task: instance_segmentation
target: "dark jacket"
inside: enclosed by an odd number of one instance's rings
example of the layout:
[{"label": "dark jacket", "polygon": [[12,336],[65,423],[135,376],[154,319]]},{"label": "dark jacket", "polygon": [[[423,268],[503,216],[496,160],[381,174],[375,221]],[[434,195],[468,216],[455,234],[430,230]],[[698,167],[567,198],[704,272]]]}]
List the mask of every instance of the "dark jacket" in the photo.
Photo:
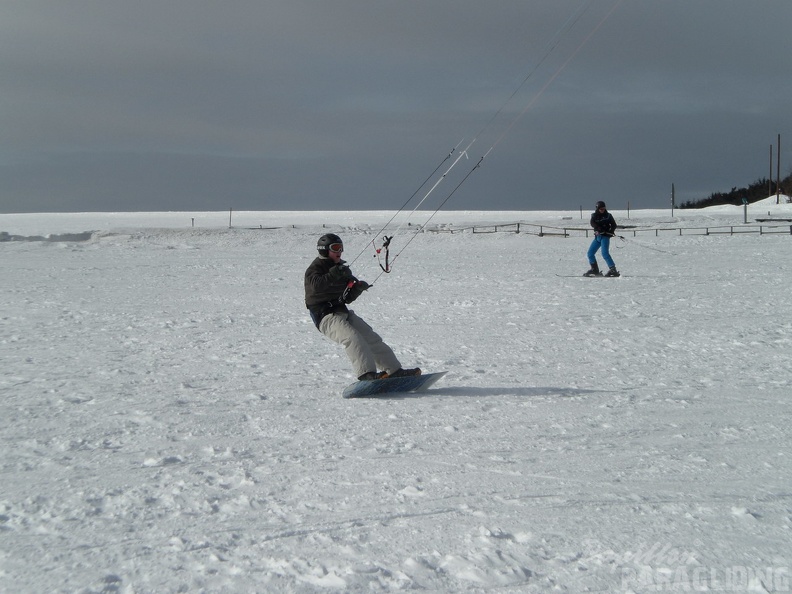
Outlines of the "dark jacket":
[{"label": "dark jacket", "polygon": [[617,225],[613,216],[607,210],[602,214],[598,210],[592,213],[590,220],[591,227],[595,230],[595,233],[611,237],[614,236]]},{"label": "dark jacket", "polygon": [[353,277],[339,280],[333,278],[329,271],[337,265],[329,258],[319,256],[313,261],[305,272],[304,284],[305,290],[305,302],[317,329],[323,317],[331,313],[348,312],[347,303],[351,303],[362,293],[364,284]]}]

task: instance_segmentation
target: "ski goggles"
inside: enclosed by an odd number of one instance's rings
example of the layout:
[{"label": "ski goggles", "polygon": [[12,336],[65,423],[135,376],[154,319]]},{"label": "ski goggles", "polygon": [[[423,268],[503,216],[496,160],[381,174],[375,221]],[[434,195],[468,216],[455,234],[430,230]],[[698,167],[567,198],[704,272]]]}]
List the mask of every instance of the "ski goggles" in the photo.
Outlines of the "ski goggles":
[{"label": "ski goggles", "polygon": [[341,253],[344,251],[343,248],[343,244],[341,243],[331,243],[333,244],[329,244],[328,248],[330,252],[337,253]]}]

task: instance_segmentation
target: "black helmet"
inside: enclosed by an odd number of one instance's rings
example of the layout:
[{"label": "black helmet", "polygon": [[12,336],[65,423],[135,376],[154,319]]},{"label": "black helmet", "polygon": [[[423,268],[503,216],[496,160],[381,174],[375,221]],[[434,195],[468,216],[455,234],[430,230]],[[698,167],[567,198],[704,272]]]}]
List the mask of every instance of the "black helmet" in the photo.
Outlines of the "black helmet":
[{"label": "black helmet", "polygon": [[596,209],[602,208],[606,208],[606,206],[605,202],[601,201],[598,201],[596,204]]},{"label": "black helmet", "polygon": [[317,242],[317,249],[322,257],[327,257],[329,254],[329,247],[333,244],[338,243],[344,245],[341,239],[338,235],[331,233],[321,236]]}]

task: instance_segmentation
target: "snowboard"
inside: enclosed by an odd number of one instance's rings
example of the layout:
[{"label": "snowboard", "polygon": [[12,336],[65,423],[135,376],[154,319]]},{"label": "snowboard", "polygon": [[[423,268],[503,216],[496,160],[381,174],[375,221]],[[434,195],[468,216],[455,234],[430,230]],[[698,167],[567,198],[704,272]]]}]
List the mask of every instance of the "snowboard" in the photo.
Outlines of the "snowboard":
[{"label": "snowboard", "polygon": [[444,371],[435,373],[425,374],[414,376],[358,381],[346,387],[341,395],[345,398],[356,398],[377,396],[385,394],[418,392],[426,390],[444,376],[447,372]]}]

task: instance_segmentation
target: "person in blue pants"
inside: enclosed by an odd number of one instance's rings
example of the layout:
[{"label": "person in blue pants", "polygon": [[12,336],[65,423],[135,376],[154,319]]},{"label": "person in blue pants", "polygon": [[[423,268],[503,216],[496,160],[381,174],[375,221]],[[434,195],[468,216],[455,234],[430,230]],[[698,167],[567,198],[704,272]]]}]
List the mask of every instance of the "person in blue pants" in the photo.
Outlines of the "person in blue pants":
[{"label": "person in blue pants", "polygon": [[610,238],[614,236],[617,225],[613,215],[607,211],[606,204],[602,201],[598,201],[596,205],[596,209],[592,214],[590,220],[590,225],[594,230],[595,236],[587,252],[588,261],[590,265],[590,269],[584,273],[584,276],[601,276],[602,274],[599,269],[596,258],[596,253],[601,250],[601,254],[609,269],[605,276],[616,277],[620,275],[609,252]]}]

